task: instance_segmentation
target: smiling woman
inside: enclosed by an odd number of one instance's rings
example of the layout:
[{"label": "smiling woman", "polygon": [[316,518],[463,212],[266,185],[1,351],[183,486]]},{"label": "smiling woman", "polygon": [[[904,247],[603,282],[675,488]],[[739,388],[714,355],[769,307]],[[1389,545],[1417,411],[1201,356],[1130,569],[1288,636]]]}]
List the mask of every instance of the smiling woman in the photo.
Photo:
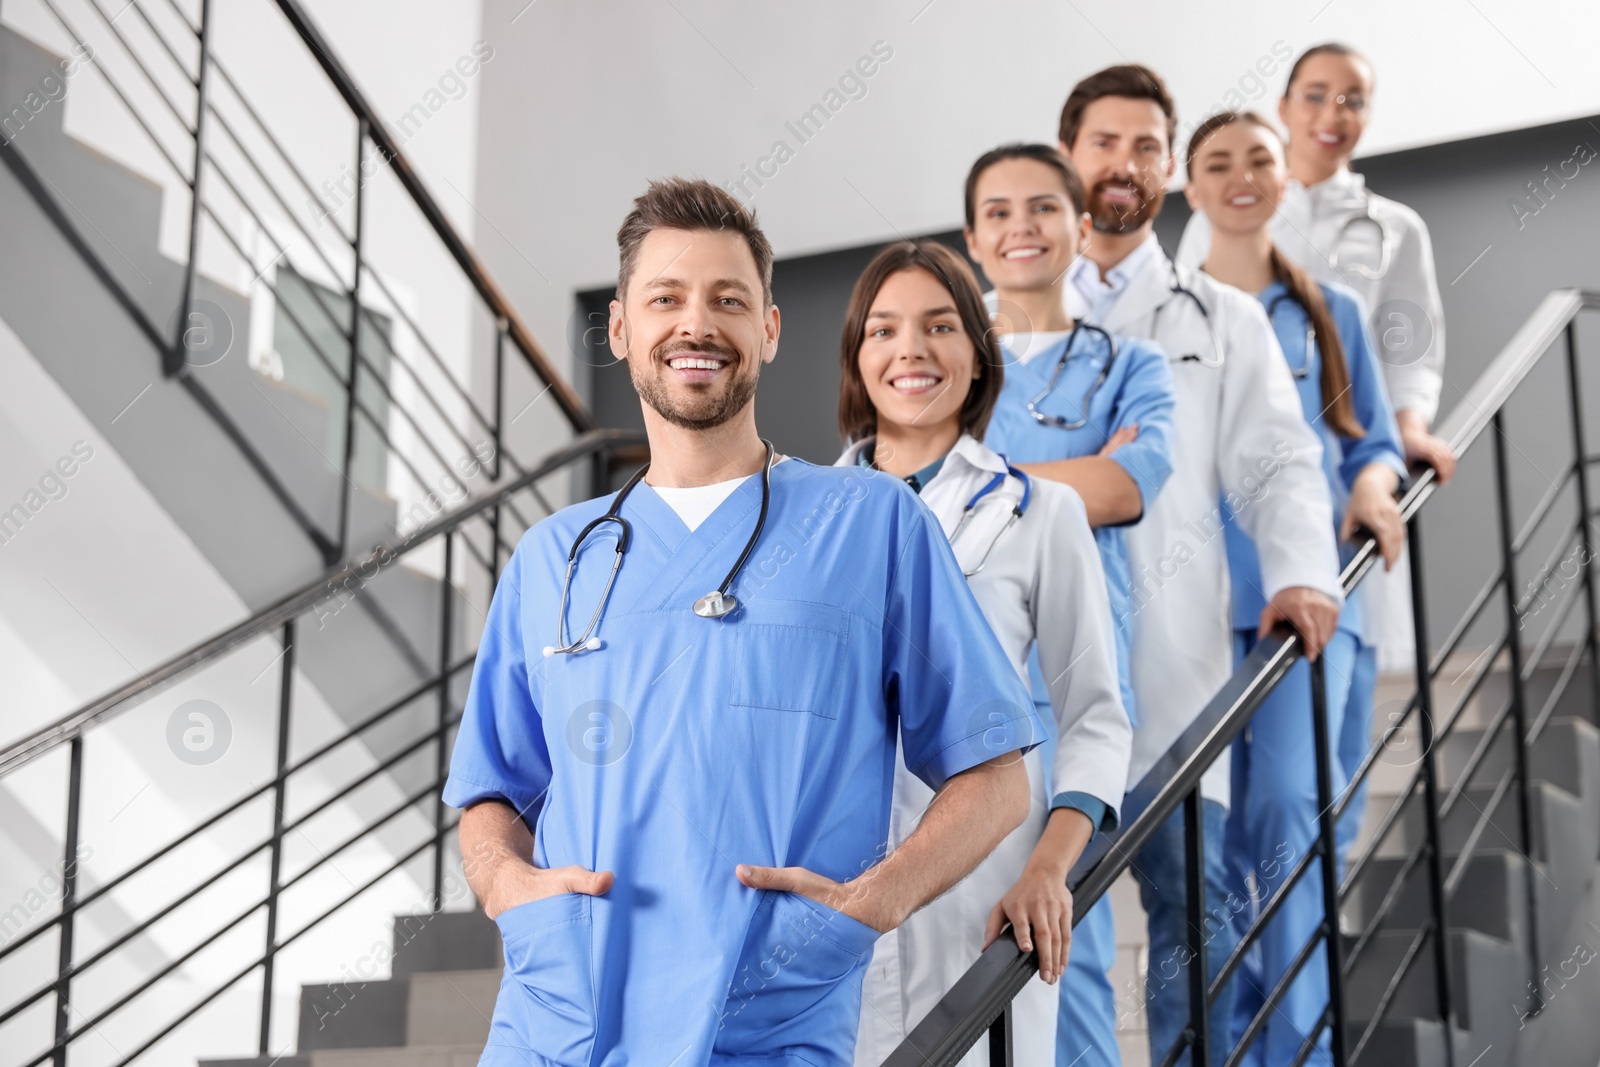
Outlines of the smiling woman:
[{"label": "smiling woman", "polygon": [[[981,438],[1002,383],[1001,357],[969,267],[952,251],[934,241],[897,243],[876,257],[856,283],[843,331],[839,417],[841,433],[850,441],[887,433],[902,441],[888,444],[892,450],[915,456],[942,443],[936,454],[943,455],[963,431]],[[895,360],[895,352],[907,349],[906,338],[912,338],[909,359]],[[951,279],[965,279],[971,285],[954,285]],[[895,462],[880,454],[880,464]],[[880,413],[890,425],[880,427]]]},{"label": "smiling woman", "polygon": [[[1033,813],[956,889],[915,915],[876,950],[866,984],[856,1063],[862,1067],[881,1062],[1009,922],[1024,950],[1038,949],[1041,982],[1032,982],[1015,1003],[1022,1063],[1049,1062],[1054,1043],[1057,999],[1049,985],[1064,973],[1072,907],[1065,876],[1097,829],[1115,826],[1128,764],[1130,726],[1122,704],[1105,578],[1083,500],[1068,486],[1034,479],[980,442],[1005,387],[998,331],[991,327],[974,275],[956,253],[934,242],[903,242],[884,249],[866,268],[852,294],[841,346],[841,427],[852,441],[837,465],[880,468],[905,480],[937,518],[969,586],[1020,678],[1027,676],[1033,652],[1050,683],[1034,701],[1055,711],[1057,748],[1048,778],[1039,757],[1026,757]],[[897,848],[933,800],[930,790],[903,766],[895,775],[889,845]],[[979,707],[975,723],[991,729],[1003,725]],[[963,1064],[980,1067],[980,1052]]]}]

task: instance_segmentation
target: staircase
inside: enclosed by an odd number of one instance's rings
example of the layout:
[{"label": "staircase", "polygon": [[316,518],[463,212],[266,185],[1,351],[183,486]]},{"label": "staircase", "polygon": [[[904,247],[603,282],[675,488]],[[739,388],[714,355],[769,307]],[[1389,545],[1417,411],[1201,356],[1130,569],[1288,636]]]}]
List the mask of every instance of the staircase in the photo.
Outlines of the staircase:
[{"label": "staircase", "polygon": [[[0,315],[241,599],[246,618],[0,751],[0,793],[24,795],[63,859],[58,897],[30,914],[0,942],[0,1045],[28,1067],[56,1063],[453,1067],[477,1062],[502,977],[499,932],[463,899],[452,817],[437,800],[485,605],[516,538],[574,491],[602,483],[639,442],[597,429],[434,203],[295,0],[270,0],[350,112],[357,156],[384,149],[413,209],[445,248],[469,311],[449,343],[421,328],[402,278],[369,262],[360,221],[333,253],[279,207],[308,183],[208,46],[206,26],[171,0],[126,7],[164,42],[172,67],[154,88],[187,81],[189,95],[151,97],[122,116],[170,163],[189,201],[68,132],[82,83],[73,80],[0,149]],[[1417,717],[1380,735],[1364,829],[1339,899],[1346,1046],[1363,1064],[1592,1066],[1600,1057],[1600,967],[1588,966],[1600,944],[1600,765],[1591,553],[1583,582],[1526,637],[1500,638],[1472,658],[1453,627],[1429,690],[1439,740],[1427,755]],[[150,699],[170,686],[189,697],[210,688],[248,695],[259,748],[197,803],[179,771],[157,818],[140,815],[138,846],[105,784],[160,744],[165,709]],[[1551,295],[1451,417],[1452,443],[1464,453],[1534,363],[1595,297]],[[34,0],[70,43],[90,24],[99,35],[93,71],[119,98],[159,55],[139,54],[95,0]],[[0,24],[0,100],[21,100],[61,67],[66,49]],[[1248,721],[1250,694],[1269,690],[1246,667],[1212,705],[1222,733],[1179,741],[1172,767]],[[281,186],[242,186],[248,143],[275,152]],[[1438,953],[1427,843],[1436,823],[1447,928]],[[1010,981],[1029,967],[1002,938],[974,968]],[[1128,864],[1113,855],[1077,886],[1085,908]],[[1560,492],[1575,484],[1586,521],[1588,470],[1578,403],[1577,452]],[[560,418],[529,419],[515,433],[503,410],[525,411],[548,392]],[[174,144],[146,124],[163,99],[183,126]],[[462,500],[414,511],[448,477],[469,484]],[[172,212],[190,211],[188,258],[170,255]],[[1416,779],[1419,758],[1437,767],[1436,805]],[[178,344],[179,325],[199,312],[202,342]],[[393,914],[381,943],[362,926]],[[100,852],[92,862],[68,862],[83,843]],[[493,352],[492,383],[473,375]],[[254,1047],[256,1058],[205,1058]],[[1135,1064],[1143,1041],[1123,1045]]]},{"label": "staircase", "polygon": [[[251,610],[259,610],[324,573],[346,483],[338,459],[344,428],[343,402],[262,373],[246,361],[253,316],[262,305],[201,272],[195,293],[226,351],[196,351],[179,381],[162,376],[165,335],[151,336],[150,326],[172,322],[186,268],[163,254],[158,246],[164,200],[162,188],[68,135],[62,126],[75,78],[63,97],[32,119],[10,147],[45,185],[75,231],[65,232],[12,166],[0,168],[0,221],[8,237],[0,248],[0,314]],[[414,688],[433,670],[441,642],[444,585],[437,575],[409,566],[327,591],[328,600],[298,635],[297,668],[348,725]],[[390,543],[398,538],[396,502],[384,489],[387,448],[369,425],[355,445],[379,479],[351,484],[347,550]],[[51,71],[60,71],[61,57],[0,25],[0,99],[21,99]],[[406,708],[363,740],[373,758],[387,761],[433,721],[433,711]],[[277,315],[298,302],[300,315],[311,318],[313,302],[282,285],[289,271],[281,265]],[[454,591],[452,643],[465,645],[470,606]],[[397,786],[410,793],[424,780],[423,771],[404,765],[392,771]],[[280,324],[279,348],[297,335]],[[380,810],[357,800],[367,818]]]},{"label": "staircase", "polygon": [[[269,129],[207,38],[204,2],[157,0],[109,11],[95,0],[7,0],[0,29],[0,101],[49,100],[0,136],[0,319],[243,606],[240,622],[154,666],[53,724],[30,708],[8,709],[0,771],[1,841],[26,853],[28,862],[0,861],[5,898],[29,901],[34,860],[57,853],[50,904],[0,912],[0,1050],[78,1064],[193,1061],[197,1049],[237,1048],[241,981],[256,980],[263,1048],[284,989],[364,951],[373,914],[442,904],[443,875],[453,865],[453,824],[435,798],[492,581],[525,528],[609,472],[620,435],[573,436],[593,423],[444,215],[309,20],[292,0],[240,0],[279,24],[279,37],[322,73],[359,154],[383,152],[393,172],[382,209],[346,209],[325,231],[311,232],[293,209],[309,186],[291,129]],[[226,761],[207,770],[173,761],[166,716],[192,698],[226,702],[238,729]],[[386,261],[371,234],[386,226],[436,243]],[[58,677],[74,676],[74,649],[40,641],[38,652]],[[324,107],[305,129],[338,129],[340,116]],[[21,626],[32,605],[8,602],[7,621]],[[86,113],[100,148],[78,138]],[[67,54],[93,57],[65,75]],[[55,799],[72,795],[64,822]]]},{"label": "staircase", "polygon": [[[1462,711],[1459,728],[1438,746],[1442,791],[1466,786],[1440,826],[1446,876],[1470,850],[1448,903],[1458,1067],[1529,1063],[1591,1067],[1600,1052],[1600,1024],[1590,1019],[1600,980],[1584,994],[1570,964],[1565,971],[1577,988],[1563,995],[1558,971],[1580,943],[1600,952],[1600,895],[1595,888],[1600,857],[1600,732],[1594,724],[1600,717],[1587,664],[1574,671],[1530,751],[1529,810],[1534,847],[1527,855],[1521,850],[1520,799],[1513,779],[1514,752],[1508,722],[1491,738],[1486,728],[1509,699],[1508,674],[1502,666],[1488,675]],[[1382,909],[1384,898],[1399,885],[1389,916],[1350,975],[1352,1048],[1398,970],[1416,932],[1432,913],[1421,863],[1400,878],[1405,856],[1426,838],[1421,795],[1398,792],[1409,768],[1399,759],[1376,770],[1359,852],[1392,806],[1398,805],[1398,821],[1357,879],[1345,909],[1346,927],[1363,928]],[[1444,1064],[1436,987],[1429,957],[1422,953],[1395,989],[1386,1020],[1371,1042],[1378,1063]],[[1534,707],[1541,707],[1564,672],[1559,663],[1534,671],[1527,692]],[[1549,986],[1543,1012],[1536,1011],[1530,982]],[[1529,969],[1530,945],[1536,940],[1541,968]],[[1530,937],[1530,891],[1538,936]],[[1557,658],[1569,657],[1573,649],[1556,649]],[[1481,748],[1470,777],[1463,774]],[[1346,934],[1346,955],[1357,938]]]},{"label": "staircase", "polygon": [[503,957],[498,929],[479,911],[400,917],[394,921],[392,976],[385,979],[304,986],[301,991],[297,1051],[287,1056],[200,1060],[202,1067],[475,1067],[489,1032],[489,1023],[501,980]]}]

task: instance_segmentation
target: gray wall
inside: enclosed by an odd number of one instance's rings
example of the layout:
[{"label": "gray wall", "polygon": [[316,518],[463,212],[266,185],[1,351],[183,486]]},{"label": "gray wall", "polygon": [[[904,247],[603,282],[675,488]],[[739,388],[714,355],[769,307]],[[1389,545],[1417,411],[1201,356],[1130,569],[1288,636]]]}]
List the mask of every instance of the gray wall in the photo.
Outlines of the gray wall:
[{"label": "gray wall", "polygon": [[[1600,288],[1600,122],[1584,119],[1364,159],[1358,167],[1374,190],[1415,207],[1430,226],[1448,325],[1448,357],[1440,415],[1448,413],[1548,290],[1571,286]],[[835,429],[839,332],[850,288],[875,246],[785,260],[775,266],[775,298],[785,314],[778,361],[764,373],[757,404],[760,426],[782,449],[819,463],[832,461],[840,447]],[[1429,505],[1425,527],[1430,613],[1437,640],[1477,590],[1497,561],[1497,528],[1493,510],[1493,434],[1488,435],[1466,456],[1457,480]],[[1547,359],[1506,409],[1507,450],[1517,517],[1526,515],[1572,455],[1563,361]],[[578,383],[607,424],[640,426],[638,402],[621,367],[609,366],[610,355],[596,351],[578,362],[587,379]],[[1587,408],[1592,413],[1600,401],[1600,330],[1591,320],[1579,326]],[[1164,246],[1173,248],[1189,212],[1181,195],[1170,197],[1157,229]],[[1518,575],[1519,589],[1533,580],[1554,541],[1535,538]],[[580,309],[602,315],[610,291],[580,294]],[[1570,508],[1551,515],[1551,534],[1576,515]],[[1492,639],[1498,614],[1486,611],[1482,642]],[[1527,183],[1547,180],[1543,201],[1534,198]],[[1592,452],[1600,438],[1593,417],[1587,430]],[[1519,196],[1527,206],[1519,214],[1509,204]],[[956,243],[957,234],[932,235]]]}]

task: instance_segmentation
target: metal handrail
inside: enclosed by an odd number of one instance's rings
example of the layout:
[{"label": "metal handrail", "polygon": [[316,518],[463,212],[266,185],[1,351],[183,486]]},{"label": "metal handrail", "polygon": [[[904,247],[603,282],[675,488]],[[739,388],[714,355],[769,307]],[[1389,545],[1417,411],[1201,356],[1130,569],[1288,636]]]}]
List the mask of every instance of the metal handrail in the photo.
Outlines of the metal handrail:
[{"label": "metal handrail", "polygon": [[[475,659],[452,623],[458,570],[472,571],[472,560],[463,556],[457,568],[456,541],[464,542],[492,584],[511,549],[501,525],[517,493],[532,493],[548,514],[554,511],[538,491],[537,480],[592,458],[606,457],[600,473],[608,473],[619,456],[632,456],[644,440],[638,432],[594,429],[550,453],[535,468],[353,564],[336,570],[161,665],[146,675],[0,751],[0,777],[64,746],[70,758],[65,842],[74,857],[80,819],[85,744],[91,730],[246,643],[278,632],[281,645],[275,776],[255,784],[85,894],[78,893],[75,863],[64,860],[65,888],[58,913],[0,947],[2,960],[52,930],[58,934],[56,972],[0,1011],[0,1025],[54,995],[56,1013],[54,1042],[30,1062],[65,1065],[69,1048],[264,907],[267,931],[262,954],[173,1018],[159,1021],[157,1033],[117,1062],[128,1064],[259,966],[263,970],[258,1049],[265,1055],[272,1031],[274,967],[280,952],[377,882],[416,857],[431,851],[433,911],[443,909],[446,836],[454,825],[443,805],[441,792],[448,767],[448,739],[462,717],[452,688]],[[418,666],[425,679],[297,758],[290,758],[296,624],[331,595],[365,586],[408,552],[443,541],[444,565],[438,600],[438,664]],[[264,858],[269,870],[265,893],[216,927],[196,934],[191,944],[85,1019],[71,1010],[73,985],[221,880]],[[80,958],[74,950],[74,930],[84,909],[269,793],[273,803],[272,830],[264,839],[250,839],[208,871],[184,872],[192,879]],[[393,825],[401,815],[432,804],[430,835],[375,877],[287,936],[278,934],[279,898],[337,855]],[[438,711],[426,729],[374,753],[377,761],[290,817],[285,800],[291,781],[302,781],[306,769],[340,746],[360,742],[379,722],[436,694]],[[432,750],[433,775],[424,784],[401,783],[401,799],[359,825],[293,875],[284,874],[285,840],[378,781]],[[471,542],[482,538],[474,523],[487,524],[488,559]]]},{"label": "metal handrail", "polygon": [[[323,246],[288,207],[280,188],[207,90],[220,78],[251,125],[289,172],[288,185],[310,190],[304,174],[217,58],[210,43],[209,0],[201,0],[199,27],[171,0],[167,6],[199,44],[199,70],[193,72],[163,30],[140,8],[138,15],[157,45],[131,41],[97,0],[84,0],[97,30],[103,28],[126,59],[141,92],[138,99],[110,69],[99,69],[99,76],[190,195],[188,249],[183,278],[180,326],[187,324],[197,289],[198,237],[203,222],[216,228],[229,248],[251,267],[257,263],[203,192],[202,177],[208,170],[275,248],[268,269],[288,252],[210,143],[213,124],[228,137],[232,149],[292,225],[292,233],[307,243],[315,259],[342,286],[346,283]],[[375,282],[393,302],[388,286],[362,253],[362,180],[357,183],[355,237],[335,229],[353,253],[353,278],[343,293],[353,304],[348,326],[337,320],[313,284],[310,295],[351,355],[346,374],[288,304],[276,303],[323,369],[345,390],[343,462],[327,459],[343,476],[334,528],[327,530],[293,494],[264,453],[242,434],[220,402],[186,371],[182,329],[175,338],[149,320],[106,271],[96,270],[161,353],[164,372],[177,380],[224,432],[330,565],[343,561],[350,546],[353,441],[359,419],[376,430],[383,446],[401,461],[399,468],[425,491],[430,487],[408,455],[395,449],[380,421],[356,398],[360,389],[375,384],[396,414],[412,426],[423,454],[419,459],[450,470],[432,434],[423,432],[410,408],[396,404],[382,373],[366,356],[361,336],[376,313],[362,301],[362,281]],[[423,186],[411,164],[299,6],[273,0],[357,119],[356,161],[359,172],[369,144],[393,167],[400,184],[473,288],[496,327],[493,421],[489,421],[472,395],[443,363],[436,347],[402,305],[393,306],[419,341],[424,360],[442,373],[450,397],[463,403],[470,420],[485,427],[496,447],[496,479],[502,458],[520,475],[522,463],[502,446],[504,367],[501,345],[507,338],[518,347],[546,394],[550,392],[571,430],[581,433],[598,425],[569,384],[556,373],[514,309]],[[154,128],[141,106],[147,94],[149,109],[177,120],[177,137],[192,140],[192,163]],[[31,182],[30,191],[86,259],[94,259],[74,226],[67,226],[40,182]],[[175,100],[147,61],[170,64],[193,94],[193,116],[186,115],[187,100]],[[49,14],[73,42],[85,42],[76,22],[52,0],[40,0]],[[423,387],[420,394],[453,439],[466,439],[431,389]],[[421,383],[420,369],[396,351],[389,352],[393,363]],[[16,171],[26,165],[9,152],[6,161]],[[277,297],[272,281],[259,279]]]},{"label": "metal handrail", "polygon": [[448,513],[391,544],[380,547],[362,559],[328,572],[229,628],[173,656],[155,668],[93,700],[48,725],[0,749],[0,778],[8,775],[50,751],[82,735],[87,728],[115,717],[177,682],[202,665],[239,646],[275,630],[324,599],[328,590],[352,581],[369,582],[375,573],[434,537],[453,530],[497,506],[507,505],[511,497],[577,459],[641,443],[644,436],[639,432],[601,429],[588,431],[552,453],[521,476],[500,489]]},{"label": "metal handrail", "polygon": [[[1281,630],[1262,640],[1168,751],[1130,791],[1128,806],[1144,810],[1119,833],[1095,838],[1069,878],[1073,893],[1073,922],[1076,926],[1125,871],[1140,848],[1198,790],[1201,776],[1228,748],[1302,653],[1298,637]],[[1010,1001],[1038,969],[1035,955],[1022,952],[1008,934],[993,942],[884,1063],[886,1067],[942,1067],[956,1063],[983,1033],[1006,1022]],[[1556,341],[1565,335],[1574,369],[1572,324],[1581,310],[1600,310],[1600,292],[1561,288],[1546,295],[1435,431],[1459,457],[1498,419],[1507,400]],[[1399,501],[1401,514],[1415,534],[1415,518],[1439,486],[1433,470],[1418,470]],[[1341,573],[1341,587],[1350,595],[1376,560],[1376,540],[1367,538]],[[1440,860],[1436,824],[1413,855],[1428,850],[1435,869]],[[1504,566],[1475,603],[1474,615],[1487,603],[1495,586],[1512,580]],[[1428,650],[1419,643],[1417,657],[1430,680],[1443,665],[1443,657],[1430,662]],[[1423,781],[1431,786],[1432,745],[1407,794]],[[1434,917],[1436,947],[1448,942],[1441,906]],[[1590,517],[1582,469],[1576,478],[1584,503],[1580,526]],[[1338,926],[1325,922],[1306,949],[1320,937],[1332,940]],[[1587,644],[1592,653],[1596,639],[1592,617]],[[1351,1052],[1358,1056],[1371,1032],[1370,1028]],[[1448,986],[1440,998],[1449,1017]],[[1585,464],[1590,458],[1579,448],[1576,463]],[[1432,730],[1428,714],[1421,715],[1425,730]],[[1422,710],[1416,699],[1406,713]],[[1518,769],[1526,786],[1526,767]],[[1574,417],[1581,412],[1574,396]],[[1329,1020],[1342,1028],[1343,1018]]]},{"label": "metal handrail", "polygon": [[545,381],[575,430],[592,430],[598,425],[571,385],[555,371],[536,340],[477,257],[463,241],[425,186],[377,113],[367,101],[342,64],[337,61],[327,43],[296,0],[274,0],[311,51],[351,111],[368,126],[368,136],[382,152],[402,184],[450,254],[495,314],[507,324],[507,332],[541,379]]}]

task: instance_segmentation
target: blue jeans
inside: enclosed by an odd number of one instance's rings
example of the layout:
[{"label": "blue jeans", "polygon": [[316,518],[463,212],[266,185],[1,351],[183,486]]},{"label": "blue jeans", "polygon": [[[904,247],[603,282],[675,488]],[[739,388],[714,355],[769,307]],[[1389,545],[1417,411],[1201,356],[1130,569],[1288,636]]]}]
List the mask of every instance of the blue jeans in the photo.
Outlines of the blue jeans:
[{"label": "blue jeans", "polygon": [[[1232,809],[1228,824],[1228,859],[1234,885],[1256,884],[1256,905],[1235,913],[1236,940],[1281,887],[1317,839],[1320,808],[1316,782],[1309,665],[1302,659],[1265,700],[1234,745],[1232,763]],[[1314,861],[1254,944],[1235,978],[1236,1011],[1232,1037],[1237,1040],[1325,916],[1320,863]],[[1319,944],[1270,1014],[1242,1063],[1270,1067],[1291,1063],[1328,1004],[1328,976],[1325,949]],[[1338,751],[1345,705],[1352,686],[1358,643],[1352,633],[1338,630],[1323,651],[1333,797],[1338,797],[1346,782]],[[1308,1063],[1330,1063],[1329,1034],[1324,1030]],[[1254,632],[1238,631],[1235,646],[1241,660],[1255,643]]]},{"label": "blue jeans", "polygon": [[[1188,927],[1182,810],[1171,816],[1134,857],[1133,867],[1148,920],[1149,952],[1145,997],[1152,1064],[1159,1064],[1190,1021]],[[1209,983],[1214,980],[1237,942],[1230,909],[1224,848],[1227,810],[1215,801],[1203,800],[1205,918],[1203,934]],[[1209,1011],[1211,1063],[1222,1064],[1228,1047],[1234,1008],[1234,982],[1230,982]],[[1130,809],[1123,818],[1130,823],[1140,812]],[[1194,1062],[1188,1055],[1178,1059],[1179,1064]]]}]

